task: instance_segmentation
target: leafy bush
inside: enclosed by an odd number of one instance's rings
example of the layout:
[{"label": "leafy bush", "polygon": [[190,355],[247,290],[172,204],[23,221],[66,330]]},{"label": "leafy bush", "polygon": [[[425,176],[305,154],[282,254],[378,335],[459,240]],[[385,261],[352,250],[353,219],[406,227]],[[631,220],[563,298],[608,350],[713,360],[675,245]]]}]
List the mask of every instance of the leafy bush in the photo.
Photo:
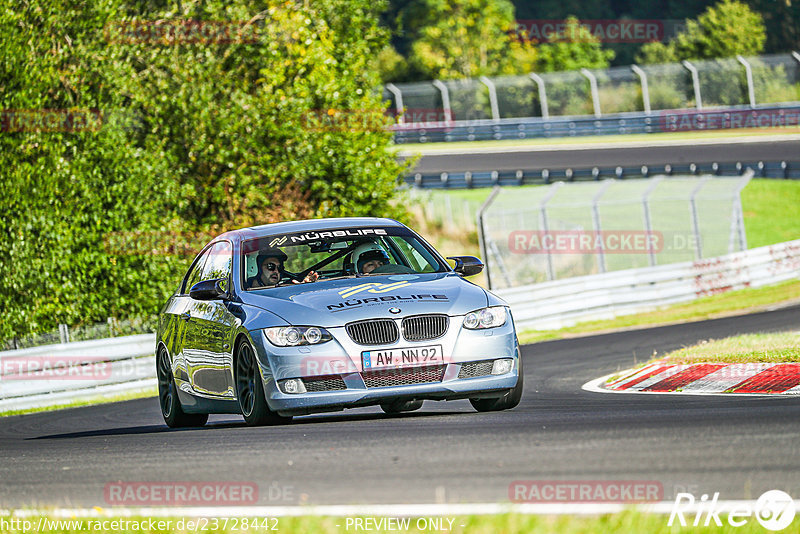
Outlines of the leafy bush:
[{"label": "leafy bush", "polygon": [[[355,215],[403,215],[391,201],[402,168],[386,149],[391,139],[380,96],[372,90],[380,83],[373,58],[386,44],[386,36],[376,23],[381,4],[364,0],[318,0],[310,5],[267,0],[258,9],[246,1],[187,3],[175,8],[115,0],[77,4],[45,0],[0,11],[2,46],[0,109],[4,110],[4,131],[0,133],[0,163],[5,172],[0,184],[0,209],[3,219],[0,258],[4,304],[0,312],[0,339],[53,328],[57,323],[92,323],[110,316],[146,316],[155,313],[200,245],[209,237],[225,229],[292,218]],[[204,27],[226,28],[225,38],[175,38],[175,34]],[[154,245],[142,247],[143,236],[156,236]],[[74,117],[90,117],[89,126]]]}]

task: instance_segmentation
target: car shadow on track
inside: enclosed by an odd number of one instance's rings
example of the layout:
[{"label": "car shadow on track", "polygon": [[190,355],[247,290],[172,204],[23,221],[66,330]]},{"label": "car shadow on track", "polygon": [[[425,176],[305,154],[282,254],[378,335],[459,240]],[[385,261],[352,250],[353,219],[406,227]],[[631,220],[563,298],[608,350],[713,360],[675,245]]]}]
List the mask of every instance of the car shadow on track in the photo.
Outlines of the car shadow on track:
[{"label": "car shadow on track", "polygon": [[[248,428],[244,421],[226,421],[213,422],[201,427],[170,428],[165,425],[145,425],[54,434],[25,438],[29,440],[68,439],[109,436],[169,433],[203,430],[209,431],[219,429]],[[328,423],[358,422],[376,420],[393,420],[436,417],[456,415],[468,415],[464,412],[454,411],[432,411],[428,412],[404,413],[398,414],[371,413],[326,415],[312,415],[293,419],[289,424],[272,427],[259,427],[266,428],[295,427],[303,425],[312,425]]]}]

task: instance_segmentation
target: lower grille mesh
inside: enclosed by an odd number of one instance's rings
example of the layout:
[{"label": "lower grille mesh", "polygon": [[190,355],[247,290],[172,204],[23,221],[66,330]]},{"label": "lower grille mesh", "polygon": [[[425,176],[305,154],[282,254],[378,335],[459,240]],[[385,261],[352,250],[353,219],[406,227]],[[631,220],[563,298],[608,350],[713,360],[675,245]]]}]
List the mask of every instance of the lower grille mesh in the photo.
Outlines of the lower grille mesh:
[{"label": "lower grille mesh", "polygon": [[460,379],[491,375],[493,364],[492,360],[485,361],[471,362],[462,364],[458,377]]},{"label": "lower grille mesh", "polygon": [[337,375],[331,375],[327,376],[309,377],[303,379],[307,392],[314,392],[338,390],[343,390],[347,388],[341,376]]},{"label": "lower grille mesh", "polygon": [[441,382],[444,376],[446,365],[440,365],[438,366],[429,366],[404,369],[390,369],[386,370],[362,372],[361,374],[365,384],[369,388],[386,387],[415,384]]}]

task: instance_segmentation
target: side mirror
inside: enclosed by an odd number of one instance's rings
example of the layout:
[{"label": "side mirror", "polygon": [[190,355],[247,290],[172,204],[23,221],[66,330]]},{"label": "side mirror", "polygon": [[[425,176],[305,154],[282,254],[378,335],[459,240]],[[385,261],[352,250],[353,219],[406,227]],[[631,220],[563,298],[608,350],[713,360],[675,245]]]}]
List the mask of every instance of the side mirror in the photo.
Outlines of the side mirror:
[{"label": "side mirror", "polygon": [[224,287],[227,282],[228,281],[224,278],[208,280],[199,282],[191,287],[189,295],[192,299],[205,301],[219,299],[226,295],[227,291]]},{"label": "side mirror", "polygon": [[456,256],[446,258],[454,261],[455,265],[453,269],[455,272],[464,276],[472,276],[478,274],[483,270],[484,266],[480,259],[472,256]]}]

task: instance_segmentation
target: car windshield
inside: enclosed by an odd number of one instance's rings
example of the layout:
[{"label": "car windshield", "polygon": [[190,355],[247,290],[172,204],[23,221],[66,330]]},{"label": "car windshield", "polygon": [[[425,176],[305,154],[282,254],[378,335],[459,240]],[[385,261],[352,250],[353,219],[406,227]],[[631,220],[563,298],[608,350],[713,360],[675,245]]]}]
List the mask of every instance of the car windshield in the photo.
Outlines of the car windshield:
[{"label": "car windshield", "polygon": [[303,280],[312,270],[319,275],[319,280],[347,277],[445,272],[450,270],[425,243],[409,229],[400,227],[380,228],[350,228],[272,235],[244,242],[242,247],[244,275],[243,289],[259,289]]}]

